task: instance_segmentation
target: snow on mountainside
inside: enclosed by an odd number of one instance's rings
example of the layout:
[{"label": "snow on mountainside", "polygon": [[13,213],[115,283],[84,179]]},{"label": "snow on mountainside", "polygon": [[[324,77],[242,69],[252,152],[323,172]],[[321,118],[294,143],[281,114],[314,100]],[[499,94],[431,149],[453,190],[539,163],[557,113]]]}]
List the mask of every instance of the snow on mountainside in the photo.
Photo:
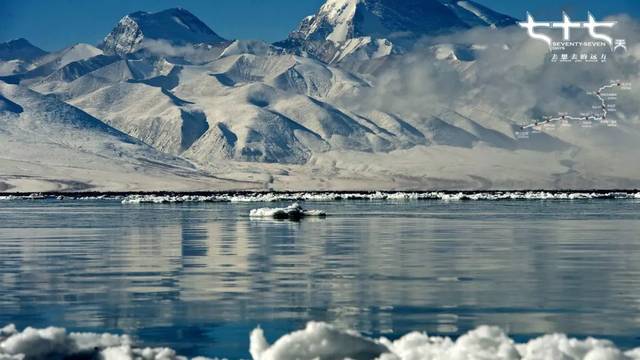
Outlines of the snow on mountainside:
[{"label": "snow on mountainside", "polygon": [[94,46],[89,44],[79,43],[56,52],[48,54],[42,57],[38,58],[35,64],[39,66],[51,64],[57,69],[73,62],[90,58],[96,56],[101,55],[102,51]]},{"label": "snow on mountainside", "polygon": [[351,39],[366,36],[391,39],[411,36],[434,35],[477,26],[503,26],[514,25],[516,20],[508,16],[499,14],[471,1],[441,0],[328,0],[320,9],[316,15],[305,18],[297,30],[290,34],[292,38],[308,40],[329,40],[335,42],[341,42]]},{"label": "snow on mountainside", "polygon": [[161,11],[156,13],[138,12],[130,14],[121,19],[117,25],[103,41],[102,48],[106,54],[113,54],[124,55],[135,52],[141,48],[145,40],[163,40],[175,45],[200,44],[214,45],[227,41],[218,35],[205,24],[187,10],[180,8]]},{"label": "snow on mountainside", "polygon": [[105,190],[136,190],[172,187],[187,189],[215,186],[239,188],[247,185],[235,183],[229,185],[197,170],[187,161],[161,153],[147,145],[109,126],[78,109],[49,96],[44,96],[22,86],[11,85],[0,81],[0,161],[0,192],[16,188],[23,191],[58,190],[84,190],[88,189]]},{"label": "snow on mountainside", "polygon": [[0,43],[0,76],[10,76],[18,73],[22,73],[30,70],[34,68],[33,62],[37,59],[47,54],[47,52],[31,44],[25,39],[21,38],[4,43]]},{"label": "snow on mountainside", "polygon": [[[204,166],[232,161],[303,165],[315,161],[326,153],[345,151],[372,154],[388,153],[420,146],[448,146],[471,149],[480,144],[502,149],[513,150],[530,146],[513,139],[510,127],[499,121],[478,123],[455,111],[434,110],[432,114],[391,114],[378,111],[354,112],[337,105],[337,99],[369,87],[368,83],[351,74],[313,59],[289,55],[263,55],[244,54],[225,56],[205,65],[173,65],[165,61],[164,65],[148,60],[135,60],[137,68],[157,70],[135,75],[129,71],[134,65],[134,60],[121,60],[56,88],[56,95],[115,127],[165,152],[182,156]],[[558,140],[541,136],[547,142],[538,145],[532,140],[531,148],[564,150],[569,146]]]},{"label": "snow on mountainside", "polygon": [[36,82],[64,67],[72,63],[88,59],[97,56],[102,55],[102,51],[92,45],[80,43],[55,52],[49,53],[32,60],[30,70],[22,73],[17,73],[11,76],[0,79],[14,84],[23,83],[27,84]]},{"label": "snow on mountainside", "polygon": [[[508,16],[500,14],[471,1],[447,0],[328,0],[317,13],[304,19],[296,30],[290,34],[289,39],[278,44],[290,48],[300,48],[313,54],[326,61],[333,62],[339,61],[357,51],[360,59],[364,56],[374,59],[391,53],[394,45],[397,49],[393,51],[401,51],[418,38],[427,35],[438,35],[478,26],[502,27],[515,24],[516,20]],[[383,43],[375,42],[382,39]]]},{"label": "snow on mountainside", "polygon": [[33,65],[27,62],[20,60],[11,60],[7,61],[0,61],[0,77],[9,77],[13,75],[26,72],[33,68]]},{"label": "snow on mountainside", "polygon": [[69,98],[70,102],[119,129],[168,153],[185,155],[201,160],[215,158],[270,162],[305,162],[311,151],[327,147],[329,142],[361,149],[373,149],[367,138],[347,140],[354,130],[368,132],[358,122],[329,105],[310,97],[337,96],[358,86],[366,86],[364,82],[338,69],[332,69],[314,60],[287,55],[258,57],[253,54],[225,56],[205,66],[193,66],[175,65],[167,72],[142,79],[129,79],[125,82],[116,81],[88,93],[77,90],[75,86],[86,89],[83,77],[57,89],[58,96]]}]

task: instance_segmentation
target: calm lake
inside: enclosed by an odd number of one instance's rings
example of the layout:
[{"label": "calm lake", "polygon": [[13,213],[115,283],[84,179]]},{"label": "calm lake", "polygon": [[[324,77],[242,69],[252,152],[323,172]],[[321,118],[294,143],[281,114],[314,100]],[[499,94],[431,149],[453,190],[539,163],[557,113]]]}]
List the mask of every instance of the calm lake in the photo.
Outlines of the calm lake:
[{"label": "calm lake", "polygon": [[115,200],[78,200],[0,201],[0,326],[14,322],[18,327],[55,325],[75,330],[132,334],[144,346],[168,346],[187,356],[248,358],[249,332],[260,324],[271,341],[284,334],[301,328],[310,320],[325,321],[372,336],[396,338],[414,330],[454,337],[483,324],[501,326],[517,340],[554,332],[611,339],[622,348],[639,347],[640,309],[640,200],[599,200],[560,201],[348,201],[303,203],[306,208],[325,210],[330,216],[325,219],[307,219],[297,222],[248,218],[251,208],[287,206],[292,203],[205,203],[162,205],[124,205]]}]

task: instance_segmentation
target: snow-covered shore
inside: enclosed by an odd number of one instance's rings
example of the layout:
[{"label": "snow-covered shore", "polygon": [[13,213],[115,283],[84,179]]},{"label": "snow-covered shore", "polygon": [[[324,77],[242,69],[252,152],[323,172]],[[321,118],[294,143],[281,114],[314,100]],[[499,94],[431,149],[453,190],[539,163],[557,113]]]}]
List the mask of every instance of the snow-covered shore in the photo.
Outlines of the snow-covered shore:
[{"label": "snow-covered shore", "polygon": [[568,200],[611,199],[640,199],[640,192],[632,191],[593,192],[547,191],[514,191],[458,192],[428,191],[426,192],[273,192],[213,193],[204,195],[182,194],[175,193],[169,194],[118,194],[84,195],[80,193],[74,194],[42,194],[38,193],[19,195],[0,195],[0,201],[25,200],[114,200],[120,201],[124,204],[144,204],[218,202],[268,202],[291,201],[316,201],[321,202],[346,200],[387,201],[431,200],[452,201],[460,201],[483,200],[491,201],[506,200]]},{"label": "snow-covered shore", "polygon": [[[562,334],[549,334],[531,340],[525,343],[518,343],[501,329],[496,327],[482,326],[463,335],[456,340],[446,337],[433,337],[423,333],[413,332],[393,341],[385,338],[375,339],[365,337],[352,330],[343,330],[328,324],[311,322],[302,330],[286,334],[271,345],[266,340],[262,329],[256,328],[250,335],[250,352],[253,360],[310,360],[314,359],[409,360],[456,360],[479,359],[514,360],[640,360],[640,348],[627,351],[619,349],[610,341],[591,338],[583,339],[574,339]],[[131,337],[124,335],[67,332],[64,328],[51,327],[43,329],[27,328],[20,332],[12,324],[0,329],[0,360],[74,359],[81,360],[188,360],[169,348],[145,348],[135,344]],[[206,360],[211,358],[197,357],[193,360]]]},{"label": "snow-covered shore", "polygon": [[569,200],[592,199],[640,199],[640,193],[632,192],[558,192],[536,191],[510,192],[439,192],[354,192],[350,193],[328,192],[319,193],[313,192],[278,193],[250,193],[239,195],[220,194],[203,196],[183,195],[133,195],[125,197],[122,202],[126,204],[149,203],[211,202],[266,202],[289,201],[329,201],[352,200],[382,200],[393,201],[426,200],[458,201],[471,200]]}]

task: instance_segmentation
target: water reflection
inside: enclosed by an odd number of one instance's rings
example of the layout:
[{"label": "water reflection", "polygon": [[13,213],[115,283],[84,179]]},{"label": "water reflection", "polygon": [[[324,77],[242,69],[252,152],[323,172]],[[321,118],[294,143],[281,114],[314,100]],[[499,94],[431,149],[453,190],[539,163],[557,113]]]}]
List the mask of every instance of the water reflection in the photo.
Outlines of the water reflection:
[{"label": "water reflection", "polygon": [[271,334],[278,335],[300,327],[308,320],[325,320],[374,335],[398,336],[415,329],[448,335],[460,334],[480,324],[500,325],[518,337],[554,332],[615,338],[624,345],[638,345],[634,332],[638,325],[637,313],[640,296],[640,251],[638,201],[597,201],[563,202],[469,202],[461,203],[419,202],[397,203],[355,202],[313,204],[333,216],[296,223],[248,219],[249,204],[227,204],[128,206],[107,202],[0,202],[0,323],[42,326],[54,324],[80,330],[121,331],[137,335],[148,344],[169,345],[188,355],[247,357],[247,333],[259,323]]}]

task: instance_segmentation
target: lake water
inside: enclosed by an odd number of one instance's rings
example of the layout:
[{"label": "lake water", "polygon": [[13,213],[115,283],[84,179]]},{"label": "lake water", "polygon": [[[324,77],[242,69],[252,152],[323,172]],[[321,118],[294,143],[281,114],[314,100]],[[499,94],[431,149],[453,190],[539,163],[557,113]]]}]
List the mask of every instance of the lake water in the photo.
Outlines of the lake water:
[{"label": "lake water", "polygon": [[305,207],[325,210],[331,215],[325,219],[308,219],[297,223],[249,219],[251,208],[287,205],[291,203],[214,203],[159,205],[124,205],[117,201],[0,201],[0,324],[15,323],[18,327],[55,325],[83,331],[128,333],[147,346],[170,346],[182,354],[248,359],[249,332],[260,324],[270,340],[303,327],[308,320],[322,320],[369,335],[396,338],[414,329],[453,337],[483,324],[502,326],[516,339],[527,339],[542,334],[561,332],[580,337],[591,336],[611,339],[624,348],[640,346],[640,200],[597,200],[565,201],[369,201],[307,202]]}]

